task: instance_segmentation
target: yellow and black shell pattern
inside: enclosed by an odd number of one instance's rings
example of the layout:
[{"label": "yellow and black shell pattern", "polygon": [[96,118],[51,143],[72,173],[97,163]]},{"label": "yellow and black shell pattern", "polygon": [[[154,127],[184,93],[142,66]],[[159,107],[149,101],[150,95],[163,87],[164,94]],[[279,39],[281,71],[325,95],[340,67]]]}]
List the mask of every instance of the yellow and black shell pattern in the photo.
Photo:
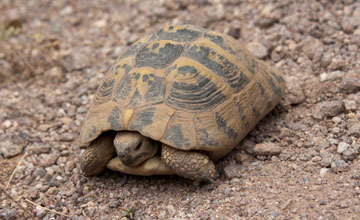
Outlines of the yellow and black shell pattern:
[{"label": "yellow and black shell pattern", "polygon": [[273,109],[283,95],[285,86],[284,80],[277,71],[256,58],[249,52],[236,40],[229,36],[191,25],[182,26],[167,26],[151,36],[142,39],[136,42],[121,55],[110,69],[97,90],[81,132],[81,139],[83,143],[89,143],[95,139],[103,132],[110,130],[120,131],[125,130],[137,131],[145,136],[182,150],[199,150],[213,152],[213,157],[220,157],[231,151],[264,116]]}]

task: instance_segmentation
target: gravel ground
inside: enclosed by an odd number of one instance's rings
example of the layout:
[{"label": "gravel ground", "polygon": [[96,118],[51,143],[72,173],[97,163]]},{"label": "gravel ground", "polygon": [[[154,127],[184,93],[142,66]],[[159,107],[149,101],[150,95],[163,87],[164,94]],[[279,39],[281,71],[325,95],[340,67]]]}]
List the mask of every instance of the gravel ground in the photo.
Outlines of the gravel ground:
[{"label": "gravel ground", "polygon": [[[244,1],[236,0],[120,1],[94,0],[88,1],[0,0],[0,26],[1,30],[0,53],[0,218],[7,219],[146,219],[360,219],[360,51],[360,4],[357,0],[283,1]],[[244,44],[253,54],[279,69],[283,73],[287,83],[286,95],[279,105],[226,157],[216,163],[222,175],[215,183],[197,185],[178,176],[139,177],[108,171],[98,177],[86,178],[80,173],[79,156],[85,146],[80,147],[77,142],[80,128],[96,88],[113,61],[125,48],[138,39],[166,25],[186,23],[194,24],[231,35]]]}]

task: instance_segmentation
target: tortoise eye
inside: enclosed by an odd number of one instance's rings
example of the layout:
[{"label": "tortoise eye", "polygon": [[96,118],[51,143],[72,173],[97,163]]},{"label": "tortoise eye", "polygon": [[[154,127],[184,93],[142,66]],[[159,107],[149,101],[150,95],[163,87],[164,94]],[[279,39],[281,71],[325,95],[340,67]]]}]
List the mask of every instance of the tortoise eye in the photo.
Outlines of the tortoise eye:
[{"label": "tortoise eye", "polygon": [[142,142],[143,141],[139,142],[140,143],[136,146],[135,150],[139,150],[141,148]]}]

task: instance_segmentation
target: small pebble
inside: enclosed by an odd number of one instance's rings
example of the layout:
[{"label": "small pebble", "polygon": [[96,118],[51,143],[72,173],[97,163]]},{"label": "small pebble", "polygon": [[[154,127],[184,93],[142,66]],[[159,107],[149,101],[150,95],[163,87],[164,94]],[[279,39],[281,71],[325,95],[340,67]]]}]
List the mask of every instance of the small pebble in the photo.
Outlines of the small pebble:
[{"label": "small pebble", "polygon": [[360,123],[354,123],[348,130],[349,134],[357,138],[359,138],[360,136]]},{"label": "small pebble", "polygon": [[339,203],[339,207],[342,208],[348,208],[349,206],[349,205],[346,201],[342,201]]},{"label": "small pebble", "polygon": [[2,127],[6,128],[7,129],[11,127],[12,126],[12,122],[9,120],[5,120],[2,125]]},{"label": "small pebble", "polygon": [[90,66],[90,61],[87,55],[84,54],[78,51],[76,53],[74,50],[72,54],[67,56],[63,58],[62,58],[60,62],[65,70],[69,72],[73,71],[71,70],[76,70],[86,68],[84,67]]},{"label": "small pebble", "polygon": [[343,120],[339,117],[336,116],[332,118],[332,121],[336,124],[340,123],[340,122]]},{"label": "small pebble", "polygon": [[291,104],[298,104],[303,102],[304,100],[305,102],[305,96],[303,90],[303,86],[300,79],[294,76],[289,76],[291,77],[286,77],[286,89],[287,93],[285,99]]},{"label": "small pebble", "polygon": [[250,154],[252,154],[258,156],[271,156],[278,155],[280,154],[282,149],[277,145],[273,143],[269,142],[264,142],[266,143],[261,143],[257,144],[252,148],[246,148],[245,150]]},{"label": "small pebble", "polygon": [[40,166],[44,167],[48,167],[55,164],[57,159],[59,155],[55,154],[43,154],[39,157],[41,157],[40,162]]},{"label": "small pebble", "polygon": [[357,158],[357,157],[360,153],[360,152],[359,152],[351,147],[347,149],[342,153],[342,155],[344,160],[347,161],[351,161]]},{"label": "small pebble", "polygon": [[328,81],[332,81],[340,79],[342,79],[345,74],[343,71],[336,70],[338,71],[334,71],[329,73],[325,73],[325,72],[321,74],[320,75],[320,82]]},{"label": "small pebble", "polygon": [[37,176],[42,177],[46,175],[46,172],[44,168],[40,167],[37,168],[36,167],[33,173],[34,176]]},{"label": "small pebble", "polygon": [[327,168],[321,168],[320,171],[320,177],[323,178],[325,177],[329,169]]},{"label": "small pebble", "polygon": [[22,153],[23,149],[25,146],[21,144],[16,144],[11,142],[7,140],[3,141],[0,141],[0,154],[1,154],[6,158],[11,158],[16,156]]},{"label": "small pebble", "polygon": [[168,213],[170,216],[174,216],[176,212],[176,210],[174,206],[173,205],[170,205],[166,206],[166,209]]},{"label": "small pebble", "polygon": [[350,111],[354,111],[358,109],[357,105],[356,104],[355,100],[353,100],[343,99],[344,105],[346,110]]},{"label": "small pebble", "polygon": [[314,109],[313,110],[313,117],[316,119],[320,119],[324,116],[333,117],[343,112],[345,110],[341,101],[324,101],[315,105]]},{"label": "small pebble", "polygon": [[340,87],[341,89],[348,93],[354,93],[358,91],[360,91],[360,74],[353,71],[349,71],[351,72],[347,72],[343,78],[342,83],[341,81]]},{"label": "small pebble", "polygon": [[6,208],[2,209],[1,207],[0,212],[0,218],[6,220],[14,220],[18,219],[19,215],[18,217],[18,211],[15,209],[8,209]]},{"label": "small pebble", "polygon": [[45,73],[45,77],[47,77],[51,79],[58,80],[62,80],[63,78],[63,72],[61,68],[59,67],[52,67],[52,68],[46,71]]},{"label": "small pebble", "polygon": [[240,178],[241,178],[242,175],[241,174],[242,169],[241,165],[235,164],[230,164],[226,166],[225,165],[224,172],[224,173],[227,179]]},{"label": "small pebble", "polygon": [[341,154],[342,153],[350,147],[350,145],[344,142],[340,142],[338,145],[337,150],[337,152]]},{"label": "small pebble", "polygon": [[348,168],[348,164],[343,160],[338,160],[336,161],[331,163],[331,170],[336,173],[338,172],[342,172],[347,170]]},{"label": "small pebble", "polygon": [[336,56],[338,57],[334,57],[331,62],[329,68],[331,70],[342,70],[344,68],[345,64],[344,59],[340,56]]},{"label": "small pebble", "polygon": [[254,55],[258,58],[261,58],[259,59],[266,57],[268,54],[268,50],[264,45],[259,42],[251,42],[247,44],[246,43],[246,48]]}]

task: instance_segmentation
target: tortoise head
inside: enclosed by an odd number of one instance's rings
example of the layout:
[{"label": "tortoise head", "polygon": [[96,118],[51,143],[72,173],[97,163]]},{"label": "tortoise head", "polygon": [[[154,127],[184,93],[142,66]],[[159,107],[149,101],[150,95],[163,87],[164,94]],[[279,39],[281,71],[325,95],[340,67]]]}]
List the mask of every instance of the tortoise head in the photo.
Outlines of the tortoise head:
[{"label": "tortoise head", "polygon": [[130,167],[136,166],[140,164],[146,160],[152,157],[157,153],[158,149],[158,144],[154,141],[144,136],[137,132],[129,131],[119,131],[116,135],[114,142],[115,149],[118,156],[123,164]]}]

